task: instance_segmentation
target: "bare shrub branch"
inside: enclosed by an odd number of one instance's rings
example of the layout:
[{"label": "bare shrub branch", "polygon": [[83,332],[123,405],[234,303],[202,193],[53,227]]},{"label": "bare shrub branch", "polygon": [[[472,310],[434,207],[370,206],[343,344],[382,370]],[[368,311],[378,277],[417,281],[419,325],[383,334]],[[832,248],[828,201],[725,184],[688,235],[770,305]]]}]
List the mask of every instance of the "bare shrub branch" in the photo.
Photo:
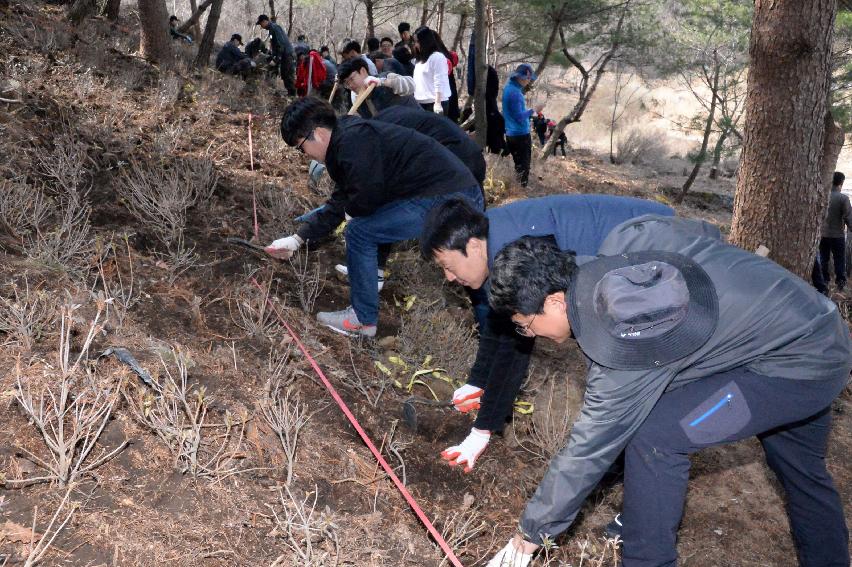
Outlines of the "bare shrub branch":
[{"label": "bare shrub branch", "polygon": [[[285,544],[292,552],[280,555],[270,567],[281,567],[292,564],[292,559],[298,559],[298,564],[307,567],[337,565],[339,561],[339,543],[337,533],[338,528],[329,512],[317,514],[316,509],[317,496],[319,492],[316,488],[312,491],[313,500],[309,502],[311,492],[301,501],[294,496],[289,486],[284,485],[284,491],[279,490],[279,498],[281,505],[281,512],[276,511],[275,506],[269,506],[275,521],[275,528],[272,534],[282,536]],[[322,550],[321,543],[329,543],[334,549]]]},{"label": "bare shrub branch", "polygon": [[266,420],[272,429],[277,435],[287,460],[287,471],[286,484],[290,485],[293,478],[299,435],[313,414],[308,412],[307,404],[302,403],[299,393],[294,390],[292,386],[283,389],[280,382],[276,382],[267,392],[265,397],[261,402],[261,410]]},{"label": "bare shrub branch", "polygon": [[[104,245],[98,243],[98,273],[105,296],[112,300],[113,312],[117,320],[117,328],[122,327],[128,311],[141,300],[141,290],[136,287],[133,270],[133,259],[128,235],[124,234],[122,238],[126,249],[128,273],[124,275],[118,257],[120,253],[113,240]],[[107,260],[111,260],[107,265]]]},{"label": "bare shrub branch", "polygon": [[[67,508],[73,486],[69,485],[62,500],[45,528],[43,533],[37,543],[31,542],[30,549],[23,567],[33,567],[39,564],[51,547],[57,537],[63,530],[79,507],[76,503],[72,503],[64,519],[57,526],[57,522]],[[32,534],[36,533],[38,514],[38,505],[34,509],[32,528]]]},{"label": "bare shrub branch", "polygon": [[549,371],[545,376],[544,381],[549,383],[549,389],[546,395],[544,409],[538,403],[536,411],[530,420],[523,420],[527,428],[527,436],[518,436],[518,420],[514,420],[512,426],[513,433],[519,446],[543,462],[548,464],[551,459],[565,445],[573,424],[571,393],[571,386],[568,380],[556,377]]},{"label": "bare shrub branch", "polygon": [[149,428],[165,443],[175,457],[175,464],[181,464],[180,472],[217,481],[240,472],[241,448],[248,416],[243,414],[238,420],[226,409],[223,423],[210,423],[209,416],[212,398],[208,396],[205,388],[188,382],[189,359],[182,351],[173,349],[170,357],[173,361],[174,369],[161,357],[165,376],[154,381],[153,394],[146,390],[142,396],[125,395],[132,412],[138,420]]},{"label": "bare shrub branch", "polygon": [[310,263],[307,245],[304,249],[299,251],[289,259],[297,285],[296,288],[296,296],[303,310],[307,313],[312,313],[317,299],[324,287],[325,283],[325,274],[319,262]]},{"label": "bare shrub branch", "polygon": [[280,333],[280,323],[275,313],[269,306],[269,300],[273,297],[272,290],[273,280],[271,274],[262,292],[253,285],[246,283],[235,289],[230,296],[228,303],[232,321],[235,325],[252,337],[263,337],[273,341]]},{"label": "bare shrub branch", "polygon": [[104,450],[98,457],[89,459],[118,401],[121,384],[109,383],[103,385],[96,382],[93,369],[85,364],[92,341],[102,329],[106,309],[102,303],[90,325],[79,354],[74,358],[70,353],[75,306],[67,306],[62,309],[58,362],[58,376],[52,377],[33,393],[32,380],[24,378],[19,359],[16,368],[17,388],[16,399],[40,434],[48,452],[48,457],[41,458],[22,448],[31,460],[46,470],[47,475],[39,478],[5,481],[8,487],[22,486],[42,481],[57,481],[64,485],[74,482],[111,459],[128,445],[126,441],[111,451]]},{"label": "bare shrub branch", "polygon": [[11,288],[11,296],[0,296],[0,332],[6,334],[6,344],[17,344],[24,352],[29,352],[36,340],[45,335],[56,319],[56,311],[54,299],[46,292],[37,287],[31,290],[26,274],[23,279],[23,287],[13,281],[5,287]]}]

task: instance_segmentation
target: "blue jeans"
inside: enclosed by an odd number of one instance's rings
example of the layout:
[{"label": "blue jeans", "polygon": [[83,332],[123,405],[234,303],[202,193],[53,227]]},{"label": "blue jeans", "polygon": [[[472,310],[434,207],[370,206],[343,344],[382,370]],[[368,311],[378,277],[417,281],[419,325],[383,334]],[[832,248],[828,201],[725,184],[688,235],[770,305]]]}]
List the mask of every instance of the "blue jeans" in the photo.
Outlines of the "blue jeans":
[{"label": "blue jeans", "polygon": [[664,394],[625,449],[623,532],[623,567],[674,567],[677,563],[676,540],[687,489],[691,454],[703,448],[729,443],[754,436],[760,440],[769,466],[777,476],[786,493],[788,515],[801,567],[849,567],[848,533],[842,503],[824,463],[831,416],[831,402],[843,389],[847,379],[828,381],[793,380],[763,376],[739,368],[706,377]]},{"label": "blue jeans", "polygon": [[361,325],[375,325],[378,320],[379,297],[376,282],[376,275],[378,267],[378,249],[380,245],[418,238],[422,230],[426,214],[435,206],[451,198],[463,197],[467,199],[479,210],[485,210],[481,189],[476,185],[456,193],[395,201],[381,207],[370,216],[354,218],[347,223],[345,234],[347,249],[347,261],[351,303]]}]

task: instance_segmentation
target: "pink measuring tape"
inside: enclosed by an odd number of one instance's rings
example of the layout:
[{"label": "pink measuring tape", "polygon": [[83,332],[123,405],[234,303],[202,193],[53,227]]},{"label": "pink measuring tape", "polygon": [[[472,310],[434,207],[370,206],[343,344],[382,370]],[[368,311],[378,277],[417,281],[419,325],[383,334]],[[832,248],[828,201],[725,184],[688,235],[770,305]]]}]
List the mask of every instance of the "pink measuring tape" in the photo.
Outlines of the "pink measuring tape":
[{"label": "pink measuring tape", "polygon": [[[445,540],[437,530],[384,458],[359,423],[344,401],[330,382],[294,331],[281,315],[276,305],[267,298],[267,302],[293,339],[342,411],[387,474],[420,520],[441,548],[450,562],[456,567],[464,567]],[[251,282],[263,293],[263,287],[252,277]]]}]

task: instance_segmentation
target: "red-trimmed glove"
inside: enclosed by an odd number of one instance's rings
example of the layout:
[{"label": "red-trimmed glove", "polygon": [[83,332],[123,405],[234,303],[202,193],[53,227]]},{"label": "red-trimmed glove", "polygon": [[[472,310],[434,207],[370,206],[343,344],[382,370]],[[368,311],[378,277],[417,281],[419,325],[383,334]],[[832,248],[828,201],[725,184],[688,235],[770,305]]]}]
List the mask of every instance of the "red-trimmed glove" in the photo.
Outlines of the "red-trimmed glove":
[{"label": "red-trimmed glove", "polygon": [[513,542],[509,540],[509,543],[494,556],[489,562],[486,567],[527,567],[532,560],[532,554],[527,554],[516,548]]},{"label": "red-trimmed glove", "polygon": [[266,253],[275,258],[284,260],[289,258],[304,244],[304,240],[296,234],[273,241],[270,245],[265,248]]},{"label": "red-trimmed glove", "polygon": [[466,384],[455,390],[452,399],[455,409],[463,414],[473,410],[478,410],[481,405],[481,400],[484,390],[470,384]]},{"label": "red-trimmed glove", "polygon": [[470,433],[461,444],[450,447],[441,453],[441,457],[448,462],[449,466],[453,467],[463,465],[465,473],[469,473],[472,469],[476,460],[488,445],[490,438],[490,432],[472,428]]}]

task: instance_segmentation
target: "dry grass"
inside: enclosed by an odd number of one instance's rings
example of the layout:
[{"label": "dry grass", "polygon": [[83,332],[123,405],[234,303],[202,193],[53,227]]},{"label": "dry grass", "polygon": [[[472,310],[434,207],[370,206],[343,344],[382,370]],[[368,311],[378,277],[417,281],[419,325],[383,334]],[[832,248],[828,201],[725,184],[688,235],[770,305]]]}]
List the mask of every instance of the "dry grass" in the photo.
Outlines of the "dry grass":
[{"label": "dry grass", "polygon": [[285,486],[283,490],[279,489],[280,508],[268,506],[276,522],[272,535],[279,536],[290,552],[281,555],[272,563],[271,567],[299,566],[308,567],[320,567],[339,564],[340,556],[339,542],[337,533],[339,529],[329,511],[323,513],[316,510],[318,492],[316,488],[301,499],[296,497],[289,486]]},{"label": "dry grass", "polygon": [[453,381],[461,383],[465,381],[474,359],[477,348],[476,332],[466,317],[459,317],[446,310],[437,310],[427,305],[415,305],[411,310],[403,315],[398,336],[399,354],[412,368],[431,367],[441,367]]},{"label": "dry grass", "polygon": [[664,158],[666,149],[661,132],[637,127],[631,129],[625,134],[619,136],[616,142],[615,163],[637,165],[651,163],[655,163]]},{"label": "dry grass", "polygon": [[[535,411],[530,419],[513,421],[512,430],[519,446],[545,464],[549,463],[551,459],[565,445],[573,425],[574,409],[579,403],[573,387],[561,373],[545,371],[542,383],[544,390],[540,390],[535,402]],[[526,430],[519,435],[519,429]]]}]

